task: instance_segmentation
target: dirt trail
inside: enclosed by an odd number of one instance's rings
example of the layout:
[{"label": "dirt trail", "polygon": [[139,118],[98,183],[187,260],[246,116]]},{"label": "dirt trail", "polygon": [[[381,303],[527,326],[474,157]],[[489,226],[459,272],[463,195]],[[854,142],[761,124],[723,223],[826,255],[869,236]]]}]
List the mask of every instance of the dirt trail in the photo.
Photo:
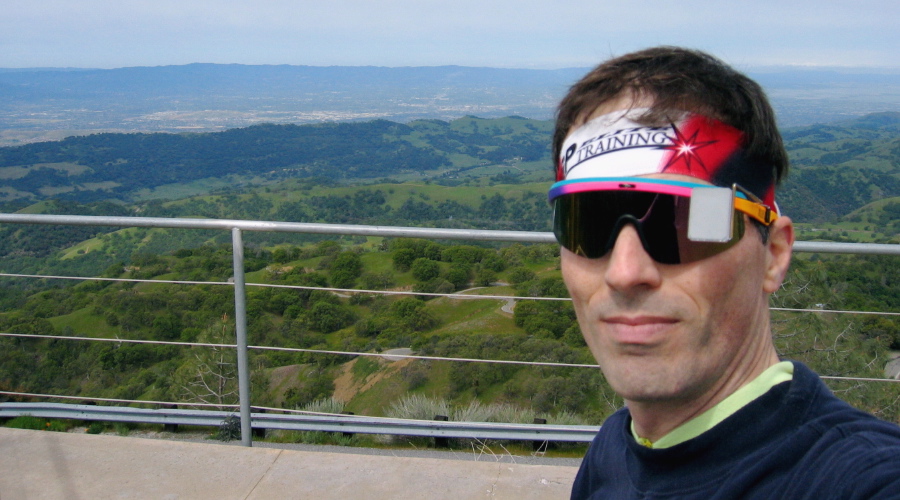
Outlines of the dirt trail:
[{"label": "dirt trail", "polygon": [[359,358],[347,363],[342,367],[340,375],[334,380],[335,388],[333,397],[341,401],[348,402],[359,393],[364,392],[370,389],[376,384],[385,378],[392,376],[411,362],[411,359],[404,359],[397,361],[386,361],[380,358],[376,358],[382,366],[378,371],[368,376],[362,380],[355,379],[352,370],[353,366]]}]

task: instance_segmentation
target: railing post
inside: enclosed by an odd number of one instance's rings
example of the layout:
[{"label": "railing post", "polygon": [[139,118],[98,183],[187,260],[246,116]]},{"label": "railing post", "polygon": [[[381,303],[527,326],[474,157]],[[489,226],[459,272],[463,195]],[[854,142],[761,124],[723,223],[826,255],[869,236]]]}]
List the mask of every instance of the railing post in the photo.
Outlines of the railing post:
[{"label": "railing post", "polygon": [[[438,437],[434,437],[435,447],[444,448],[449,448],[449,439],[445,437]],[[445,415],[435,415],[434,418],[435,421],[440,421],[445,422],[449,420],[449,417]]]},{"label": "railing post", "polygon": [[[534,452],[538,452],[542,453],[546,452],[549,447],[549,442],[546,440],[540,441],[532,441],[532,447]],[[534,424],[543,425],[547,425],[547,420],[543,418],[536,418],[532,419]]]},{"label": "railing post", "polygon": [[252,441],[248,352],[246,306],[246,294],[244,270],[244,250],[241,228],[232,228],[234,287],[237,361],[242,446],[252,447]]}]

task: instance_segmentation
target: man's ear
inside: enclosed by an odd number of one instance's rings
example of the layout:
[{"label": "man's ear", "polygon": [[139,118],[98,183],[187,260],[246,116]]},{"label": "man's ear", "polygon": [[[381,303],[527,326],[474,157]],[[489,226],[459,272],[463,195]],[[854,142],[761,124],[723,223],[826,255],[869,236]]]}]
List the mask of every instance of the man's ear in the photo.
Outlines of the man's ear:
[{"label": "man's ear", "polygon": [[779,289],[786,276],[790,263],[795,235],[791,219],[782,215],[769,226],[769,233],[768,242],[766,246],[767,252],[766,271],[763,284],[763,288],[766,293],[773,293]]}]

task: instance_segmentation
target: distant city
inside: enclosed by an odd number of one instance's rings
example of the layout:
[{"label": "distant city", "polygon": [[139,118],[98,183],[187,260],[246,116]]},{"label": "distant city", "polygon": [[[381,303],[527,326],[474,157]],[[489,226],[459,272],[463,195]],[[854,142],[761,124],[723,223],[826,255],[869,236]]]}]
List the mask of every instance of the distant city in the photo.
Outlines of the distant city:
[{"label": "distant city", "polygon": [[[468,115],[487,119],[514,115],[543,120],[551,118],[559,98],[588,69],[542,70],[520,70],[447,66],[418,68],[198,65],[106,70],[0,70],[0,147],[101,132],[209,132],[264,123],[298,123],[385,120],[404,122],[421,119],[450,120]],[[784,127],[841,121],[874,112],[900,110],[900,74],[794,69],[752,73],[767,89]]]}]

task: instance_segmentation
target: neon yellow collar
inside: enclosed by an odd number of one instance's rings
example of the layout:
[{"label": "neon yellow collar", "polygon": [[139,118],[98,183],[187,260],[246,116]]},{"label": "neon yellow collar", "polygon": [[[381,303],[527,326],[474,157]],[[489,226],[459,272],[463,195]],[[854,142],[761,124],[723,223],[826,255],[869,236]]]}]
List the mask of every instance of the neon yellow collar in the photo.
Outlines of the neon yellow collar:
[{"label": "neon yellow collar", "polygon": [[637,442],[645,446],[656,449],[668,448],[694,438],[712,428],[754,400],[766,393],[774,386],[783,382],[792,380],[794,367],[791,362],[783,361],[768,368],[755,379],[739,389],[710,409],[676,428],[655,442],[650,441],[637,435],[632,420],[631,431]]}]

